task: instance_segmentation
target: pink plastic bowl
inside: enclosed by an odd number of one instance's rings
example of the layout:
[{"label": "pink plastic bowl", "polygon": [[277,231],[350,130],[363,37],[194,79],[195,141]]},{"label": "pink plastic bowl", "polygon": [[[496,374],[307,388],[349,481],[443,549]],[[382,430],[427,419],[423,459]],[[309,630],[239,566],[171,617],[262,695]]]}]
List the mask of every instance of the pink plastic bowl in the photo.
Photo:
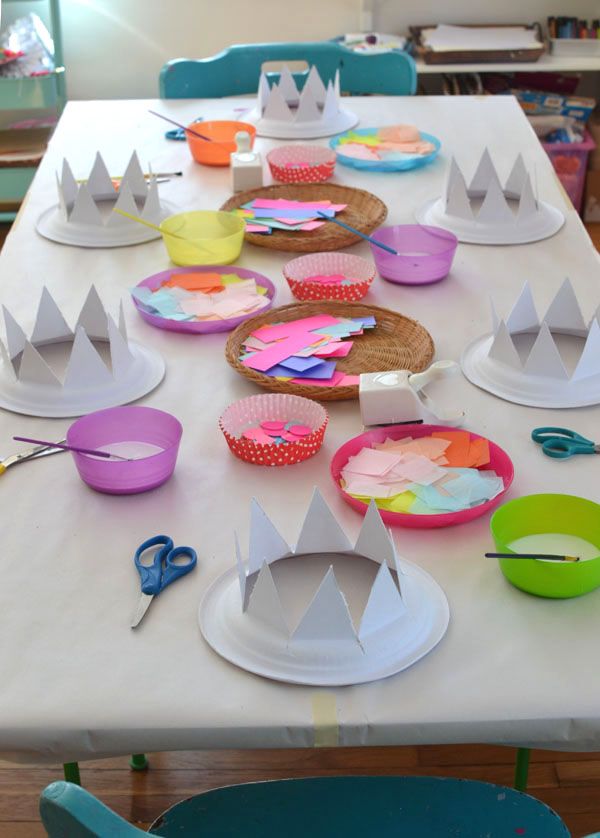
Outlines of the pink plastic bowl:
[{"label": "pink plastic bowl", "polygon": [[379,228],[371,236],[398,251],[399,256],[393,255],[371,243],[371,248],[380,276],[392,282],[402,284],[430,284],[444,279],[449,273],[458,243],[457,237],[452,233],[442,228],[422,225],[399,225]]},{"label": "pink plastic bowl", "polygon": [[[512,482],[514,475],[514,468],[511,460],[504,450],[489,440],[490,463],[480,470],[494,470],[504,481],[504,490],[496,498],[474,507],[462,511],[427,515],[394,512],[383,509],[379,510],[384,522],[390,525],[412,528],[439,528],[469,522],[487,513],[499,504]],[[338,449],[331,462],[330,471],[334,482],[342,498],[360,514],[365,515],[368,508],[367,504],[347,494],[340,485],[341,473],[351,456],[358,454],[364,448],[382,442],[387,438],[397,440],[407,436],[418,438],[428,436],[435,432],[453,430],[447,426],[438,425],[414,424],[414,425],[394,425],[372,429],[350,440]],[[478,434],[470,432],[474,439],[482,438]]]},{"label": "pink plastic bowl", "polygon": [[336,160],[336,155],[334,151],[325,147],[313,145],[285,145],[272,150],[267,156],[267,161],[274,179],[283,183],[316,183],[328,181],[333,176]]},{"label": "pink plastic bowl", "polygon": [[[283,268],[284,275],[294,296],[301,301],[318,300],[358,301],[365,296],[375,276],[375,267],[373,263],[361,257],[341,252],[323,252],[300,256],[285,264]],[[359,280],[349,285],[326,285],[316,282],[305,281],[307,277],[322,275],[334,275],[341,274],[350,279]]]},{"label": "pink plastic bowl", "polygon": [[85,483],[95,490],[110,494],[132,494],[148,491],[159,486],[170,478],[174,470],[183,429],[181,423],[171,414],[156,409],[140,406],[124,406],[97,411],[80,418],[69,427],[66,437],[67,444],[92,449],[100,448],[117,443],[144,443],[159,447],[163,451],[127,461],[103,459],[88,455],[71,452],[80,476]]}]

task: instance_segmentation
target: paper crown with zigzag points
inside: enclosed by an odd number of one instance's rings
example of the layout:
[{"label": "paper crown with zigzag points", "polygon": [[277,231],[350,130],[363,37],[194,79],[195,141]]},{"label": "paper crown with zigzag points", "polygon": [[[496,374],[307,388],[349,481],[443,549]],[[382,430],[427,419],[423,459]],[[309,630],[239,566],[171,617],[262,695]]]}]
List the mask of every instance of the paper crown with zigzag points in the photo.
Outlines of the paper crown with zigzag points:
[{"label": "paper crown with zigzag points", "polygon": [[531,172],[527,169],[522,154],[518,155],[503,186],[488,150],[485,148],[469,185],[454,158],[451,159],[449,171],[443,196],[427,203],[416,214],[421,223],[439,226],[451,231],[463,242],[486,244],[516,244],[536,241],[554,235],[564,224],[564,215],[556,208],[538,198]]},{"label": "paper crown with zigzag points", "polygon": [[571,282],[566,278],[541,319],[538,315],[529,283],[526,283],[507,317],[500,318],[492,301],[492,333],[476,340],[463,353],[462,364],[465,375],[474,383],[508,400],[532,406],[557,407],[573,407],[600,402],[600,308],[595,312],[589,321],[585,321]]},{"label": "paper crown with zigzag points", "polygon": [[315,66],[311,66],[303,87],[299,89],[292,74],[287,66],[283,66],[278,82],[270,86],[265,72],[260,75],[256,106],[246,119],[255,125],[259,136],[283,139],[304,139],[330,136],[345,131],[357,124],[359,118],[340,106],[340,90],[339,71],[336,71],[335,78],[325,86]]}]

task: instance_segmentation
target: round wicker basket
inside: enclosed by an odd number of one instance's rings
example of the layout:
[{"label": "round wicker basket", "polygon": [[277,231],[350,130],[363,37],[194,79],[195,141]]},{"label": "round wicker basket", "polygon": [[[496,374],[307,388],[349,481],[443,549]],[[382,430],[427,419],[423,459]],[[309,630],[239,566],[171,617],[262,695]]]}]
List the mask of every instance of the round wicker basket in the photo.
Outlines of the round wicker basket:
[{"label": "round wicker basket", "polygon": [[328,301],[320,301],[311,303],[297,303],[273,309],[246,321],[236,328],[229,336],[225,351],[227,361],[234,369],[259,386],[272,392],[289,393],[321,401],[343,400],[358,398],[358,385],[332,387],[296,384],[289,381],[281,381],[247,367],[239,361],[243,342],[251,333],[262,326],[295,320],[319,314],[328,314],[339,317],[375,316],[376,328],[367,330],[364,334],[353,339],[353,346],[348,356],[337,360],[337,369],[348,374],[357,375],[361,373],[401,369],[418,372],[428,367],[434,356],[434,344],[431,335],[420,323],[403,315],[381,307],[366,304]]},{"label": "round wicker basket", "polygon": [[[276,185],[239,193],[235,195],[222,205],[221,210],[231,211],[256,198],[307,201],[329,200],[337,204],[347,204],[346,209],[336,215],[336,218],[368,235],[385,221],[387,214],[387,206],[378,198],[369,192],[344,186],[329,183],[327,184],[294,184]],[[326,222],[320,227],[311,231],[298,231],[292,232],[276,229],[270,234],[246,233],[244,238],[251,244],[276,250],[292,252],[305,252],[328,251],[341,249],[361,241],[359,236],[335,224]]]}]

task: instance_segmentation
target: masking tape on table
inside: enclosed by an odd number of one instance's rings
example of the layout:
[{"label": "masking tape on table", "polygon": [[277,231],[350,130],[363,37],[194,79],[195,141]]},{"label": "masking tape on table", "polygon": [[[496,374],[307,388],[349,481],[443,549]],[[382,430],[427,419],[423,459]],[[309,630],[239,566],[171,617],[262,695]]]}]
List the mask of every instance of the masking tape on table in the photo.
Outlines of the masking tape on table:
[{"label": "masking tape on table", "polygon": [[314,730],[314,747],[336,747],[339,743],[339,727],[337,715],[336,699],[335,694],[328,692],[317,692],[313,695],[312,702],[312,706]]}]

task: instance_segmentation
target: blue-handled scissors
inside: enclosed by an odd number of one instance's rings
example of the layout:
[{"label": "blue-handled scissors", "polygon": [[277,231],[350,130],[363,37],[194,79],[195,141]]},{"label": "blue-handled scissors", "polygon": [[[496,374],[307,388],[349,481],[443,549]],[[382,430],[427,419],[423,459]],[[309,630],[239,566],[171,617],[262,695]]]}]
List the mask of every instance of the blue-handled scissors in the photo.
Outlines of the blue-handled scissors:
[{"label": "blue-handled scissors", "polygon": [[[174,542],[170,537],[163,535],[158,535],[143,542],[135,552],[134,561],[141,580],[141,596],[131,624],[131,628],[137,627],[145,615],[153,599],[174,581],[192,571],[197,563],[197,555],[194,549],[188,546],[174,547]],[[142,553],[154,547],[158,547],[150,564],[142,564]],[[188,559],[183,563],[176,563],[182,557]]]},{"label": "blue-handled scissors", "polygon": [[580,454],[600,454],[600,446],[592,441],[567,428],[557,427],[541,427],[533,430],[531,436],[536,443],[541,444],[543,453],[550,457],[564,459]]}]

